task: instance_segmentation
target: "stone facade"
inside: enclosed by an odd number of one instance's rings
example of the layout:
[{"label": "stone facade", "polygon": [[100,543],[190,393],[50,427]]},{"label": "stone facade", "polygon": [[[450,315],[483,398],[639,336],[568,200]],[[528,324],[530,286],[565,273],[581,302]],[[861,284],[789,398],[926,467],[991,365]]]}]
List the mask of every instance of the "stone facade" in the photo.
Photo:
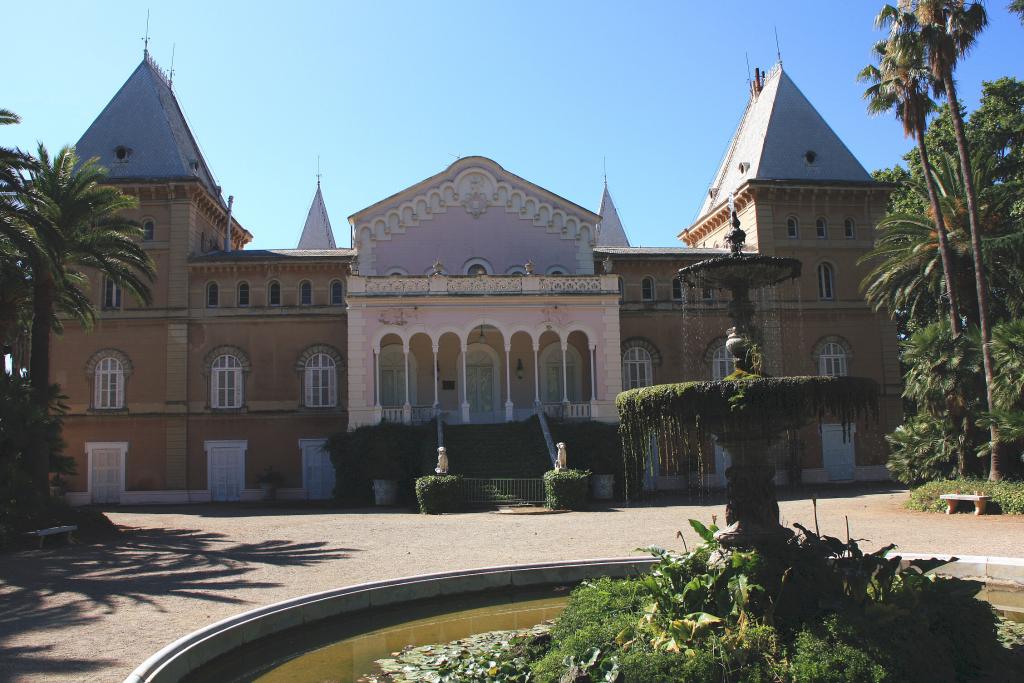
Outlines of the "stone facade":
[{"label": "stone facade", "polygon": [[[318,449],[324,438],[337,431],[386,420],[419,423],[440,414],[447,422],[492,422],[524,419],[539,410],[559,418],[615,421],[614,398],[624,387],[717,377],[729,370],[719,351],[728,325],[721,293],[688,290],[674,279],[678,268],[724,251],[724,194],[681,236],[688,247],[631,248],[606,188],[598,215],[479,157],[467,157],[433,176],[349,217],[353,249],[336,249],[319,187],[303,235],[306,249],[245,250],[251,235],[232,218],[230,245],[224,237],[230,209],[206,177],[133,177],[129,160],[110,181],[140,200],[130,215],[151,231],[144,243],[158,267],[150,306],[117,297],[99,277],[91,280],[100,315],[94,330],[71,325],[53,341],[53,378],[68,396],[67,451],[79,464],[69,495],[74,502],[193,502],[258,498],[260,474],[270,467],[285,476],[281,497],[312,498],[328,496],[333,475]],[[900,422],[900,388],[894,325],[867,309],[857,287],[866,270],[856,262],[870,248],[889,188],[864,180],[750,178],[731,189],[751,248],[766,254],[798,257],[805,267],[801,280],[770,292],[761,319],[768,372],[781,375],[839,372],[875,378],[882,388],[881,419],[845,441],[829,424],[807,428],[801,436],[804,481],[885,479],[883,434]],[[721,484],[724,461],[709,443],[706,483]],[[687,472],[663,471],[653,486],[672,489],[693,480]],[[602,241],[602,216],[613,216],[616,228]],[[103,116],[89,129],[116,130]],[[156,70],[143,86],[164,88]],[[146,140],[131,143],[140,155]]]}]

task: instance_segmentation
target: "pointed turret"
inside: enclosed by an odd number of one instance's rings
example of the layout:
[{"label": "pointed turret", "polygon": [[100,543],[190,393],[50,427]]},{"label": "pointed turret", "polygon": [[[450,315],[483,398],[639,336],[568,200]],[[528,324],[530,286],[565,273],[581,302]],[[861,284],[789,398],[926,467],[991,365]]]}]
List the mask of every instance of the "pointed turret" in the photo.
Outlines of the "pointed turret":
[{"label": "pointed turret", "polygon": [[226,206],[218,186],[185,119],[167,77],[147,53],[143,60],[86,131],[76,145],[78,156],[83,159],[98,157],[101,164],[109,170],[109,178],[116,180],[174,180],[197,179],[222,206]]},{"label": "pointed turret", "polygon": [[297,248],[302,249],[335,249],[336,245],[330,222],[322,194],[319,181],[316,190]]},{"label": "pointed turret", "polygon": [[871,177],[778,63],[767,75],[756,72],[747,107],[709,190],[703,201],[699,216],[703,216],[722,203],[743,184],[750,180],[870,181]]},{"label": "pointed turret", "polygon": [[629,241],[609,191],[606,179],[599,211],[601,219],[597,242],[597,246],[607,246],[630,247]]}]

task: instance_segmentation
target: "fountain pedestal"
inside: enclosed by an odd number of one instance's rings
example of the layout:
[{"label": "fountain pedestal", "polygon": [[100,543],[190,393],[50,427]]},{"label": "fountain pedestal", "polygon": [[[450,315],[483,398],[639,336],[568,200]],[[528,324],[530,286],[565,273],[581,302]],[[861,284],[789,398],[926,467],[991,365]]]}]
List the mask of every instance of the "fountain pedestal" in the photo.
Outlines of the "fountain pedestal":
[{"label": "fountain pedestal", "polygon": [[716,539],[724,548],[755,548],[778,544],[786,541],[794,533],[779,524],[779,511],[774,482],[776,467],[771,451],[774,435],[752,435],[730,434],[717,437],[717,442],[730,455],[731,465],[726,469],[727,488],[726,527],[715,534]]}]

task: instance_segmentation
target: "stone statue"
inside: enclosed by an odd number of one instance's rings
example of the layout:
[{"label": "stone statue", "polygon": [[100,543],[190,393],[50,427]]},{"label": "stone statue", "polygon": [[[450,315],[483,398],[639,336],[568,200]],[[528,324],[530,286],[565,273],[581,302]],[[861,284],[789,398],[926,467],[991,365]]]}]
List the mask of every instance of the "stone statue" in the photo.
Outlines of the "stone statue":
[{"label": "stone statue", "polygon": [[437,474],[442,475],[447,474],[449,465],[445,447],[440,447],[437,449],[438,455],[437,465],[435,471]]},{"label": "stone statue", "polygon": [[566,445],[563,441],[556,444],[557,450],[557,457],[555,467],[556,470],[562,470],[567,469],[567,456]]},{"label": "stone statue", "polygon": [[613,267],[612,261],[610,255],[604,258],[602,262],[602,266],[604,274],[611,274]]},{"label": "stone statue", "polygon": [[535,269],[535,265],[532,260],[528,260],[524,265],[524,269],[527,275],[533,275]]},{"label": "stone statue", "polygon": [[443,265],[438,258],[433,265],[431,275],[437,276],[439,275],[443,275],[445,269]]}]

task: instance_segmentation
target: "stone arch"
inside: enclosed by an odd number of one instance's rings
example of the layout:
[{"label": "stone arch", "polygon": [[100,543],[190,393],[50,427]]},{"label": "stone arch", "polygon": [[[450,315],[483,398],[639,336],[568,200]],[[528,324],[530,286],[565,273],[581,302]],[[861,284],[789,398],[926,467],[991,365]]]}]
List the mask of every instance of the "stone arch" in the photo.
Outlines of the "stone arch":
[{"label": "stone arch", "polygon": [[133,373],[133,365],[126,353],[114,348],[105,348],[96,352],[90,357],[85,366],[85,376],[91,382],[95,374],[95,370],[100,361],[108,357],[116,359],[121,365],[122,373],[126,380]]},{"label": "stone arch", "polygon": [[204,356],[203,369],[204,375],[208,376],[213,362],[219,357],[223,355],[231,355],[236,357],[239,361],[241,365],[243,373],[248,374],[251,370],[251,363],[248,355],[242,348],[232,345],[222,345],[213,348]]},{"label": "stone arch", "polygon": [[650,340],[640,337],[631,337],[622,342],[620,348],[623,355],[630,349],[636,347],[643,348],[649,355],[653,366],[661,366],[662,362],[662,355],[660,351]]},{"label": "stone arch", "polygon": [[325,344],[315,344],[306,348],[298,357],[295,366],[295,370],[300,373],[304,371],[307,363],[310,358],[317,354],[324,354],[330,357],[335,362],[336,367],[340,368],[344,366],[344,360],[342,355],[335,347]]}]

